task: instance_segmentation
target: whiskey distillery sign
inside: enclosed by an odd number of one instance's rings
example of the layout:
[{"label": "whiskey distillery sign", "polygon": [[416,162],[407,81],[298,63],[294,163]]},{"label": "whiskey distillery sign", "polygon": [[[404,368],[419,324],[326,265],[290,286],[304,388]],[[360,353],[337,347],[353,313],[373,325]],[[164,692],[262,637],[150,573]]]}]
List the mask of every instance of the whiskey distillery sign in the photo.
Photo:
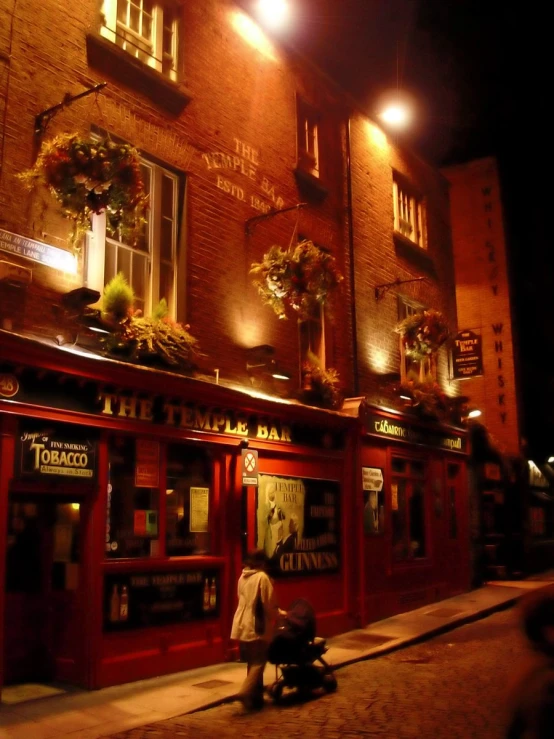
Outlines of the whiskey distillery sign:
[{"label": "whiskey distillery sign", "polygon": [[217,434],[240,439],[252,439],[289,444],[300,444],[319,448],[338,449],[343,447],[344,441],[342,432],[332,432],[324,428],[295,423],[289,424],[278,418],[244,412],[239,409],[232,409],[173,400],[162,396],[108,390],[105,386],[101,388],[94,382],[71,376],[44,375],[29,367],[15,374],[12,367],[0,365],[0,402],[3,398],[23,403],[74,411],[122,420],[141,421],[150,424],[163,425],[203,433]]}]

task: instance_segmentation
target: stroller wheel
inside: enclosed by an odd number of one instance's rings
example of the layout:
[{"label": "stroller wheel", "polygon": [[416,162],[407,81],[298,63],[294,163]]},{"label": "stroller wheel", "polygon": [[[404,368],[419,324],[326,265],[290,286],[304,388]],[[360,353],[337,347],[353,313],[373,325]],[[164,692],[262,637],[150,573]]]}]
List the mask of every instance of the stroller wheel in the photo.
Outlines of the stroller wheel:
[{"label": "stroller wheel", "polygon": [[323,686],[327,692],[332,692],[336,691],[337,687],[337,680],[333,674],[326,674],[323,678]]},{"label": "stroller wheel", "polygon": [[278,702],[282,696],[283,690],[283,682],[277,681],[271,685],[268,689],[268,693],[272,699],[276,702]]}]

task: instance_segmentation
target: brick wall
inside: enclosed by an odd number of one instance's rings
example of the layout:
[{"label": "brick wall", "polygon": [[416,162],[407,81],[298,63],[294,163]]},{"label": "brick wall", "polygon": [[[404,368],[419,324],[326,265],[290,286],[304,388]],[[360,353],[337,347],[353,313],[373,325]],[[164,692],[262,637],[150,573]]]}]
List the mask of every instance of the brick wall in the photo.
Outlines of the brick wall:
[{"label": "brick wall", "polygon": [[[352,121],[352,157],[353,219],[358,348],[361,388],[377,400],[392,400],[385,375],[399,372],[399,337],[393,330],[398,321],[398,294],[444,313],[452,330],[456,330],[456,309],[454,297],[454,275],[449,220],[448,184],[441,174],[410,153],[397,147],[378,127],[357,114]],[[427,229],[426,249],[401,243],[393,233],[393,171],[401,173],[421,196],[426,213]],[[457,395],[457,383],[449,383],[446,350],[440,352],[438,380],[449,395]],[[377,301],[374,287],[398,280],[408,280],[425,277],[424,281],[413,282],[391,288]]]},{"label": "brick wall", "polygon": [[[348,111],[337,91],[295,54],[270,45],[259,49],[242,36],[244,18],[231,0],[207,0],[182,4],[184,36],[180,70],[181,84],[192,98],[180,113],[172,113],[136,87],[118,82],[113,72],[98,69],[87,55],[87,34],[99,32],[99,16],[97,0],[68,5],[54,0],[19,0],[11,34],[7,23],[0,31],[0,54],[10,52],[9,107],[4,130],[4,157],[0,190],[0,228],[65,248],[70,224],[57,215],[55,203],[44,193],[29,194],[15,175],[31,165],[37,150],[33,132],[35,115],[61,101],[66,93],[74,95],[103,80],[109,83],[102,93],[84,98],[61,111],[50,123],[46,136],[68,131],[87,133],[94,125],[132,143],[149,156],[187,176],[181,248],[186,264],[185,304],[180,317],[188,323],[206,355],[202,367],[207,374],[218,368],[222,379],[247,383],[245,349],[260,344],[273,344],[286,370],[299,373],[298,328],[295,321],[281,321],[259,300],[248,270],[274,243],[286,247],[299,233],[332,250],[346,279],[327,329],[328,365],[338,368],[347,394],[354,392],[352,307],[345,156]],[[360,366],[360,393],[379,393],[379,373],[398,370],[397,308],[394,290],[376,303],[375,284],[427,275],[429,281],[404,286],[402,292],[444,312],[456,324],[448,220],[447,191],[442,177],[410,154],[403,154],[361,115],[354,115],[351,127],[355,294],[358,307],[357,347]],[[244,223],[267,208],[287,208],[307,200],[296,180],[296,95],[323,112],[320,129],[322,182],[329,191],[325,200],[258,222],[247,235]],[[426,266],[399,253],[392,235],[392,168],[401,171],[425,195],[428,215],[428,244]],[[33,280],[25,304],[26,329],[47,332],[57,294],[82,284],[83,274],[66,278],[51,268],[10,256],[11,261],[33,267]],[[213,152],[234,157],[232,167],[218,167]],[[0,61],[5,67],[0,83],[7,85],[7,61]]]},{"label": "brick wall", "polygon": [[508,274],[501,194],[496,162],[490,157],[444,170],[451,184],[451,212],[456,274],[456,292],[460,328],[472,330],[482,335],[484,375],[463,381],[463,393],[471,397],[470,404],[482,410],[483,415],[480,419],[503,450],[511,454],[518,454],[520,441],[514,350]]}]

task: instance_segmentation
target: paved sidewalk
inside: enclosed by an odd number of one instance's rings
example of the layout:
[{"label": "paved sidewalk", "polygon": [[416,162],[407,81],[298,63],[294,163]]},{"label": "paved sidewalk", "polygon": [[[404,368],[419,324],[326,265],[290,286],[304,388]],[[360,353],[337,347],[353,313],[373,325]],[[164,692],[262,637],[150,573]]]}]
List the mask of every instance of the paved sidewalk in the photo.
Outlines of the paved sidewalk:
[{"label": "paved sidewalk", "polygon": [[[62,737],[73,739],[97,739],[118,732],[203,709],[230,699],[236,694],[245,674],[244,664],[226,663],[213,666],[90,692],[77,690],[52,697],[18,703],[0,704],[0,738],[51,739]],[[365,628],[349,632],[329,639],[326,658],[336,669],[360,660],[375,657],[431,637],[510,606],[529,590],[544,587],[554,582],[554,571],[525,580],[493,582],[470,592],[374,623]],[[275,680],[275,667],[267,666],[266,683]]]}]

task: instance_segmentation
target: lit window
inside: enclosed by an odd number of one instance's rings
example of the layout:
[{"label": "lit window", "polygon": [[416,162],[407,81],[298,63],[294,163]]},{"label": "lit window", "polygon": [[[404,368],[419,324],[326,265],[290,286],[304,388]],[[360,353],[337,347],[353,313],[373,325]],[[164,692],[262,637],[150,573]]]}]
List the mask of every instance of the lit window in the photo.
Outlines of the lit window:
[{"label": "lit window", "polygon": [[394,230],[408,240],[425,249],[424,220],[424,209],[421,199],[401,181],[395,176],[393,182],[394,226]]},{"label": "lit window", "polygon": [[298,167],[303,170],[316,177],[320,177],[319,146],[319,129],[318,116],[312,108],[300,100],[298,100],[297,112],[298,134]]},{"label": "lit window", "polygon": [[205,555],[211,552],[210,531],[210,497],[212,473],[210,455],[203,449],[196,446],[180,444],[170,444],[167,449],[166,529],[166,551],[168,556]]},{"label": "lit window", "polygon": [[151,0],[104,0],[102,10],[102,20],[101,35],[119,46],[134,57],[172,80],[177,80],[177,59],[179,19],[177,13],[178,7]]},{"label": "lit window", "polygon": [[[106,537],[106,557],[112,559],[158,556],[159,550],[159,469],[155,467],[149,470],[151,479],[141,479],[138,470],[137,462],[140,462],[141,450],[140,441],[130,437],[117,437],[110,438],[109,447],[109,480],[107,506]],[[156,449],[158,444],[147,439],[144,443]]]},{"label": "lit window", "polygon": [[315,356],[322,368],[325,368],[325,348],[324,325],[324,315],[323,308],[320,306],[316,314],[308,319],[299,322],[300,357],[302,362],[308,361],[311,356]]},{"label": "lit window", "polygon": [[427,554],[426,531],[426,473],[424,461],[418,460],[410,460],[394,456],[391,461],[391,512],[393,561],[398,562],[412,561],[425,558]]},{"label": "lit window", "polygon": [[149,196],[149,208],[146,214],[146,222],[139,237],[133,242],[122,237],[116,230],[112,230],[104,217],[93,219],[93,228],[96,246],[93,259],[89,259],[89,280],[92,270],[97,271],[99,267],[97,261],[104,251],[103,275],[95,281],[100,289],[119,273],[123,273],[135,294],[135,308],[141,310],[144,315],[149,315],[162,298],[166,300],[171,318],[176,316],[176,286],[179,181],[178,175],[154,163],[143,160],[141,166],[146,192]]}]

